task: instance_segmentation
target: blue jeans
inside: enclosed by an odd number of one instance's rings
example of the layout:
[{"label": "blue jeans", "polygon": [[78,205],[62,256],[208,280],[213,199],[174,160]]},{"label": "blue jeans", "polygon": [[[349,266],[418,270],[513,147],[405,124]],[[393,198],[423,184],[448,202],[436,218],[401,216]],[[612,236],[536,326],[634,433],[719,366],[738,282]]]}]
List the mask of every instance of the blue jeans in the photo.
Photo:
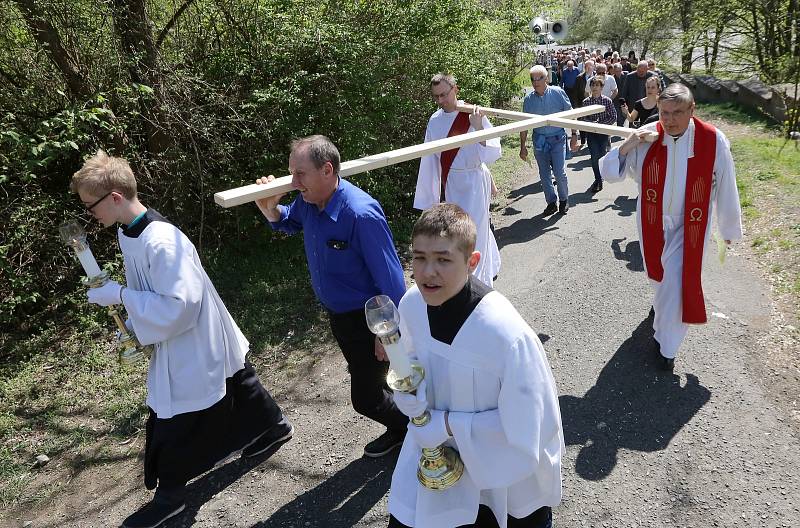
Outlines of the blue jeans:
[{"label": "blue jeans", "polygon": [[[567,179],[564,168],[565,162],[566,136],[560,135],[548,136],[544,138],[545,145],[543,149],[536,149],[536,134],[534,134],[534,153],[546,201],[549,205],[557,200],[565,202],[568,198],[568,188]],[[556,197],[556,192],[553,187],[552,176],[555,176],[558,194]]]},{"label": "blue jeans", "polygon": [[587,133],[587,141],[591,159],[592,168],[594,173],[595,181],[598,182],[602,181],[599,168],[599,160],[605,155],[605,151],[608,140],[608,135],[593,133],[589,133]]}]

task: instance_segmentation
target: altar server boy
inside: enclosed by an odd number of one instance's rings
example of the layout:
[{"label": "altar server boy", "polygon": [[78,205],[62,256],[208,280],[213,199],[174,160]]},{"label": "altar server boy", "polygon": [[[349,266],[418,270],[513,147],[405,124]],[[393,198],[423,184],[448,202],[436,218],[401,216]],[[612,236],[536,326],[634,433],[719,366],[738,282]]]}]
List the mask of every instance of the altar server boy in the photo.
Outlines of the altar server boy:
[{"label": "altar server boy", "polygon": [[[433,419],[421,428],[410,423],[393,476],[389,498],[390,528],[449,528],[458,527],[543,528],[552,526],[552,508],[561,502],[561,460],[565,449],[555,383],[540,340],[507,299],[471,274],[482,256],[475,249],[476,226],[458,205],[444,203],[426,210],[415,225],[412,234],[413,270],[416,283],[400,300],[401,333],[411,356],[424,366],[425,378],[415,395],[395,391],[395,403],[408,417],[420,416],[428,407]],[[428,490],[418,482],[416,473],[421,447],[433,448],[443,443],[458,451],[466,469],[458,483],[444,490]]]},{"label": "altar server boy", "polygon": [[125,528],[156,527],[185,509],[186,483],[240,450],[245,457],[274,451],[291,438],[293,430],[278,406],[261,384],[251,364],[244,359],[250,345],[227,310],[202,266],[197,250],[185,234],[154,210],[145,207],[138,199],[136,180],[127,161],[99,151],[73,175],[71,186],[91,214],[105,227],[119,223],[118,240],[124,258],[126,285],[111,281],[88,292],[89,302],[101,305],[124,304],[131,328],[142,345],[154,345],[147,377],[147,404],[150,410],[146,425],[144,478],[147,489],[156,489],[154,498],[124,521]]}]

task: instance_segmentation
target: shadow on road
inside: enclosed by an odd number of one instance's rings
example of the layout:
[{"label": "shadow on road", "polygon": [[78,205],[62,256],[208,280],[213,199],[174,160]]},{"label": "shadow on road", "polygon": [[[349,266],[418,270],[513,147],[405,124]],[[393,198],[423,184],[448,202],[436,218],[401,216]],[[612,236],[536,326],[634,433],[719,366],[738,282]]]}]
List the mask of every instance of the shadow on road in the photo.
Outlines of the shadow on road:
[{"label": "shadow on road", "polygon": [[640,272],[644,270],[641,250],[639,241],[635,240],[627,243],[624,252],[621,248],[621,243],[627,239],[625,237],[620,239],[612,239],[611,248],[616,259],[627,263],[626,266],[628,270]]},{"label": "shadow on road", "polygon": [[673,438],[710,399],[710,391],[700,384],[696,376],[688,373],[686,385],[681,387],[680,376],[657,370],[653,345],[652,312],[650,316],[640,323],[629,338],[625,340],[601,372],[595,384],[582,398],[568,395],[560,397],[560,402],[566,445],[582,445],[576,460],[576,473],[586,480],[600,480],[610,475],[617,462],[617,453],[621,448],[649,452],[665,449]]},{"label": "shadow on road", "polygon": [[626,217],[635,214],[637,197],[630,198],[626,195],[623,196],[618,196],[613,203],[606,206],[596,211],[598,213],[610,209],[616,212],[620,216]]},{"label": "shadow on road", "polygon": [[390,486],[392,472],[397,460],[397,455],[377,459],[361,458],[353,461],[334,475],[321,482],[318,486],[304,493],[282,507],[267,519],[254,524],[252,528],[353,526],[383,498]]},{"label": "shadow on road", "polygon": [[546,232],[558,229],[559,228],[555,225],[564,215],[556,214],[546,217],[539,214],[531,218],[520,219],[508,226],[497,229],[494,233],[499,250],[508,245],[528,242],[537,238]]},{"label": "shadow on road", "polygon": [[506,196],[510,201],[511,204],[526,196],[529,195],[538,193],[543,192],[541,182],[537,178],[535,182],[513,190]]},{"label": "shadow on road", "polygon": [[[576,161],[568,162],[565,167],[571,169],[576,172],[591,167],[591,158],[587,156],[587,157]],[[577,158],[571,158],[574,160]]]}]

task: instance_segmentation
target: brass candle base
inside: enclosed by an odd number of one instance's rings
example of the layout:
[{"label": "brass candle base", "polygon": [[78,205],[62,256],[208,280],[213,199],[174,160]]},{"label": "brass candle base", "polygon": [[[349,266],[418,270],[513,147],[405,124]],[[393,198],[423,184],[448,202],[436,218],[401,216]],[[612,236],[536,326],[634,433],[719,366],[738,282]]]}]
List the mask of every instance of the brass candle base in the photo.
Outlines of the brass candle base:
[{"label": "brass candle base", "polygon": [[[130,365],[142,360],[150,357],[153,351],[152,345],[142,346],[138,341],[133,333],[128,330],[121,315],[115,304],[108,307],[108,312],[116,324],[120,334],[117,345],[118,353],[118,361],[122,364]],[[90,278],[84,277],[82,280],[83,285],[89,288],[93,288],[103,286],[109,279],[109,273],[104,270],[101,274]]]},{"label": "brass candle base", "polygon": [[[464,473],[464,465],[457,451],[450,447],[441,445],[435,448],[422,448],[422,454],[420,458],[417,473],[418,481],[428,489],[435,490],[447,489],[456,483]],[[411,362],[412,372],[408,377],[399,378],[396,372],[390,369],[387,375],[387,384],[394,390],[415,394],[425,375],[424,367],[416,362]],[[432,419],[430,414],[427,410],[422,415],[411,419],[412,424],[419,427],[426,425]]]},{"label": "brass candle base", "polygon": [[423,448],[417,472],[417,476],[420,483],[427,488],[433,490],[440,490],[449,488],[457,482],[463,474],[464,466],[457,451],[447,446],[443,445],[433,449]]}]

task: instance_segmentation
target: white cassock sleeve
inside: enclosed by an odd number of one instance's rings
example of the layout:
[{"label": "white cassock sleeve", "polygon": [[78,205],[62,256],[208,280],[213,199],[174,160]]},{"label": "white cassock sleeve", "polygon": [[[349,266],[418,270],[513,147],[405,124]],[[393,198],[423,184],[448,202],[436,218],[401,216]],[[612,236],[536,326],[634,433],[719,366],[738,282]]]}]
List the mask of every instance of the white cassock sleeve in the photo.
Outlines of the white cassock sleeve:
[{"label": "white cassock sleeve", "polygon": [[719,233],[724,240],[740,240],[742,236],[741,212],[734,165],[728,139],[717,129],[717,153],[714,168],[716,209]]},{"label": "white cassock sleeve", "polygon": [[163,240],[154,240],[147,243],[152,245],[148,250],[150,270],[149,271],[153,291],[138,291],[126,288],[123,293],[124,304],[139,342],[144,345],[152,344],[168,340],[196,326],[202,304],[204,283],[202,272],[191,257],[194,248],[182,245],[179,240],[174,243]]},{"label": "white cassock sleeve", "polygon": [[550,457],[552,461],[561,460],[560,417],[554,388],[543,350],[535,336],[526,334],[516,342],[504,366],[497,409],[475,413],[449,412],[449,423],[460,455],[474,482],[479,489],[490,489],[507,487],[536,473],[540,466],[540,454]]},{"label": "white cassock sleeve", "polygon": [[638,183],[640,179],[637,169],[639,148],[638,147],[629,152],[627,156],[620,156],[619,147],[615,147],[599,160],[599,167],[601,176],[603,180],[609,183],[615,183],[623,181],[626,177],[630,177]]},{"label": "white cassock sleeve", "polygon": [[[484,164],[489,165],[498,160],[502,154],[500,138],[494,138],[485,141],[485,146],[478,143],[480,160]],[[493,127],[486,116],[483,116],[482,120],[484,129],[489,129]]]},{"label": "white cassock sleeve", "polygon": [[[425,210],[440,202],[441,186],[441,177],[440,154],[432,154],[421,157],[416,187],[413,207],[421,210]],[[425,142],[432,141],[430,124],[426,130]]]}]

